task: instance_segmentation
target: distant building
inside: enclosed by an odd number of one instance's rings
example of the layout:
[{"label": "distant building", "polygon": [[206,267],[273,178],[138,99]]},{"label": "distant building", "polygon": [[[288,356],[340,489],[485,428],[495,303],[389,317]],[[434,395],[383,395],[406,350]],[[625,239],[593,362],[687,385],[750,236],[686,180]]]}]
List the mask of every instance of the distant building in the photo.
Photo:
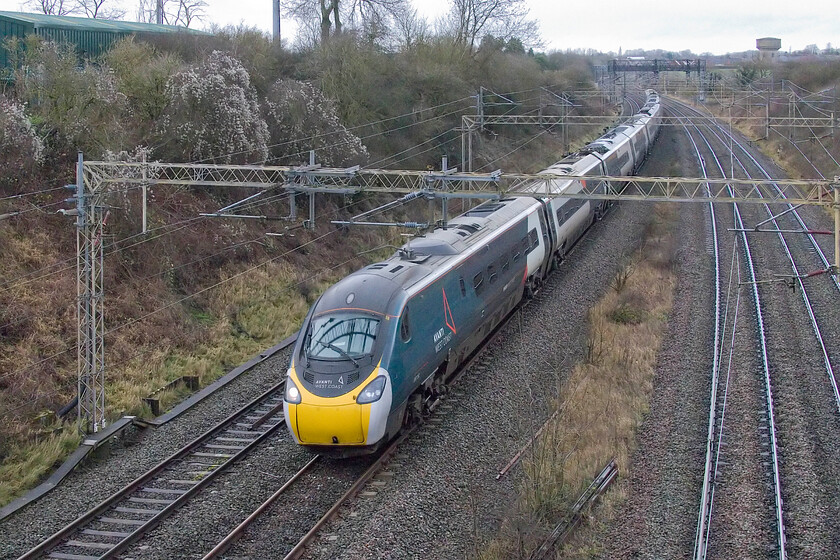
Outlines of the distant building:
[{"label": "distant building", "polygon": [[101,19],[95,19],[16,12],[0,11],[0,75],[10,71],[9,54],[4,46],[6,40],[15,37],[22,39],[26,36],[33,34],[54,42],[68,43],[75,46],[80,57],[87,59],[96,57],[107,51],[113,43],[124,37],[131,35],[184,33],[204,35],[208,33],[183,27]]},{"label": "distant building", "polygon": [[759,51],[759,57],[762,59],[770,59],[775,58],[776,54],[781,48],[781,39],[769,37],[761,38],[756,40],[756,47]]}]

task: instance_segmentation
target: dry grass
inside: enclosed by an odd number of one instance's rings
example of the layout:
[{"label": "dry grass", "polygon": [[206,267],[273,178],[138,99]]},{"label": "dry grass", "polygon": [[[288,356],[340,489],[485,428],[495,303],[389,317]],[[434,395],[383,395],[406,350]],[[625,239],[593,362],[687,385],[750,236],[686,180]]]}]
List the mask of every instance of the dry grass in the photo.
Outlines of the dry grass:
[{"label": "dry grass", "polygon": [[[631,458],[636,446],[635,433],[648,410],[657,353],[672,303],[674,244],[668,233],[674,220],[674,206],[658,205],[641,247],[624,269],[616,277],[611,290],[590,311],[590,339],[586,362],[576,364],[562,384],[556,403],[557,414],[522,463],[524,475],[516,515],[508,520],[499,537],[479,555],[486,560],[501,558],[523,558],[539,544],[539,540],[561,519],[565,517],[574,501],[611,458],[616,458],[621,475],[627,477],[632,466]],[[622,492],[614,489],[605,498],[601,513],[609,515],[615,504],[623,499]],[[584,548],[570,555],[584,558],[589,553]]]},{"label": "dry grass", "polygon": [[0,478],[3,482],[0,486],[0,505],[4,505],[11,501],[25,491],[39,483],[43,476],[57,466],[73,451],[77,448],[81,440],[77,424],[60,426],[55,425],[45,428],[38,442],[14,446],[9,451],[8,457],[0,466]]}]

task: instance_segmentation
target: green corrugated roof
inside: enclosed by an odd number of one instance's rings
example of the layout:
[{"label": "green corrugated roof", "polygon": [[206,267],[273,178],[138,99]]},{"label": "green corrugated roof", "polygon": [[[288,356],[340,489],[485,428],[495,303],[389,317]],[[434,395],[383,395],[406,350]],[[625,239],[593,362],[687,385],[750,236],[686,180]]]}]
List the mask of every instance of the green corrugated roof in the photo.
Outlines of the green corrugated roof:
[{"label": "green corrugated roof", "polygon": [[178,26],[162,25],[125,21],[49,15],[17,12],[0,11],[0,17],[11,19],[33,25],[37,28],[47,28],[70,29],[81,31],[105,31],[119,33],[174,33],[181,32],[206,35],[205,32]]}]

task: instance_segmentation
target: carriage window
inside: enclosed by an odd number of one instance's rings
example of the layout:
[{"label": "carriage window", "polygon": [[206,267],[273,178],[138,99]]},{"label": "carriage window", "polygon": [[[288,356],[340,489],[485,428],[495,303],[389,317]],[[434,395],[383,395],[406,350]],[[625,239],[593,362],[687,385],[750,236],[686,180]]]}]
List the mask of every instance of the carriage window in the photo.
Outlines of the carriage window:
[{"label": "carriage window", "polygon": [[459,280],[461,294],[463,298],[464,296],[465,298],[466,294],[465,282],[462,276]]},{"label": "carriage window", "polygon": [[530,230],[528,238],[529,244],[527,253],[529,253],[538,246],[539,242],[539,237],[536,227],[535,229]]},{"label": "carriage window", "polygon": [[409,311],[406,306],[403,313],[400,326],[400,336],[403,342],[408,342],[411,337],[409,319]]},{"label": "carriage window", "polygon": [[504,272],[508,270],[510,265],[510,256],[509,254],[505,254],[501,263],[501,270]]},{"label": "carriage window", "polygon": [[480,294],[484,288],[484,282],[483,284],[484,276],[484,272],[480,272],[474,276],[473,283],[476,294]]},{"label": "carriage window", "polygon": [[489,265],[487,268],[487,273],[489,280],[490,283],[494,283],[497,278],[496,267],[493,265]]}]

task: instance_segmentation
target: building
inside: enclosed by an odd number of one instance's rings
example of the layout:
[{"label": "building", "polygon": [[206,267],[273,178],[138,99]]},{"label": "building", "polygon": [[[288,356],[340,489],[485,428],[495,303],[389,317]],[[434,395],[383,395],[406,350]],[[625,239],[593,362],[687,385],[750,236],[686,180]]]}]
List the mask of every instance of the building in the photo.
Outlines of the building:
[{"label": "building", "polygon": [[207,35],[207,33],[182,27],[123,21],[14,12],[0,11],[0,73],[7,73],[11,70],[9,56],[5,46],[7,40],[14,37],[22,39],[26,36],[33,34],[51,41],[74,44],[81,58],[87,59],[94,58],[102,54],[114,43],[125,36],[138,35],[183,33]]}]

